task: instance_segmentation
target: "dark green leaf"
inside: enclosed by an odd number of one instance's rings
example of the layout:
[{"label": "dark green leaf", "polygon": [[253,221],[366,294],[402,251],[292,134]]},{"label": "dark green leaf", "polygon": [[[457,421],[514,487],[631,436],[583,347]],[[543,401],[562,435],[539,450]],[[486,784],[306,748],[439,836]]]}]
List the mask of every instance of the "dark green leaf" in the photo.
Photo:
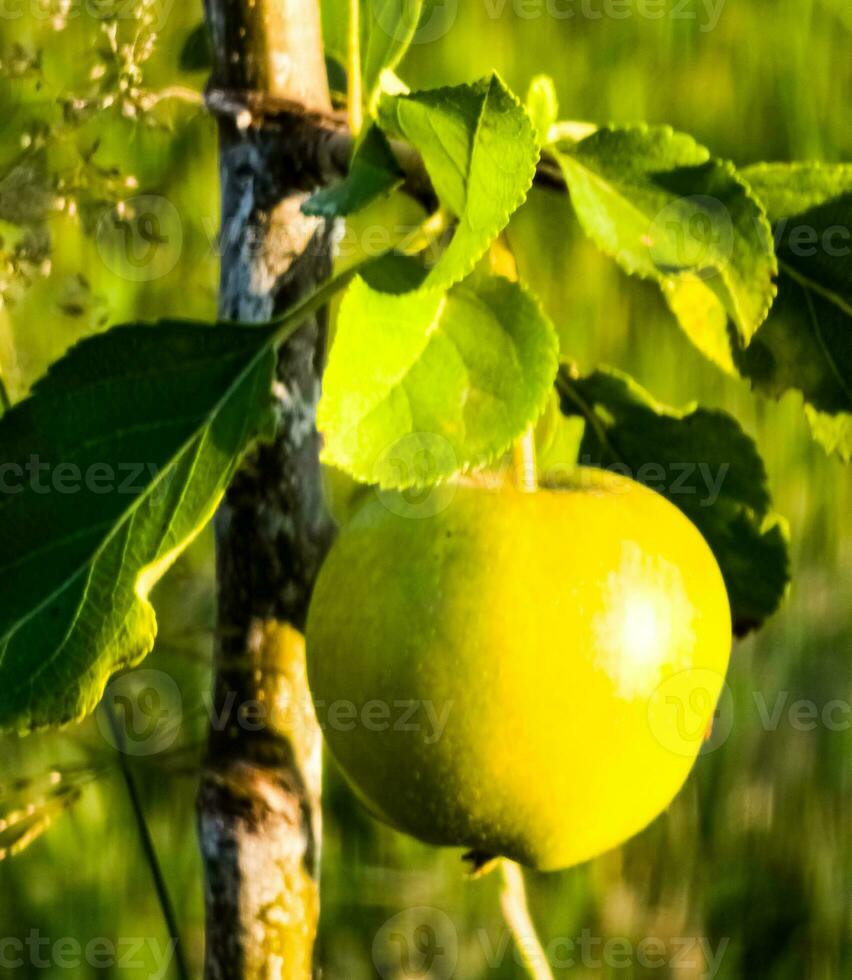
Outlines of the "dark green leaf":
[{"label": "dark green leaf", "polygon": [[168,321],[156,326],[128,325],[84,341],[67,353],[34,388],[32,394],[0,419],[4,492],[0,500],[0,730],[25,730],[77,720],[95,706],[111,673],[142,659],[153,646],[157,623],[147,597],[154,584],[212,516],[242,454],[258,434],[270,426],[274,358],[271,329]]},{"label": "dark green leaf", "polygon": [[792,388],[802,393],[816,438],[828,449],[849,460],[852,425],[852,165],[778,164],[749,167],[743,175],[764,204],[775,228],[780,273],[778,298],[770,316],[737,364],[759,390],[776,398]]},{"label": "dark green leaf", "polygon": [[213,57],[209,31],[206,22],[202,21],[190,32],[183,44],[179,57],[179,67],[182,71],[191,72],[209,71],[212,69]]},{"label": "dark green leaf", "polygon": [[326,55],[325,60],[326,71],[329,88],[333,101],[338,102],[340,101],[345,102],[348,88],[348,81],[345,67],[334,57],[330,55]]},{"label": "dark green leaf", "polygon": [[691,407],[679,412],[658,403],[629,377],[612,370],[600,370],[584,378],[576,378],[563,368],[557,383],[565,414],[584,418],[586,426],[580,452],[580,463],[613,468],[664,494],[699,528],[717,558],[727,586],[736,632],[741,635],[759,626],[779,605],[789,580],[789,563],[785,530],[782,521],[772,513],[766,470],[753,442],[742,430],[734,418],[723,412]]},{"label": "dark green leaf", "polygon": [[341,183],[312,195],[302,206],[303,213],[329,219],[348,215],[357,212],[382,195],[388,193],[401,183],[403,175],[385,136],[378,127],[372,126],[358,147],[352,160],[349,173]]}]

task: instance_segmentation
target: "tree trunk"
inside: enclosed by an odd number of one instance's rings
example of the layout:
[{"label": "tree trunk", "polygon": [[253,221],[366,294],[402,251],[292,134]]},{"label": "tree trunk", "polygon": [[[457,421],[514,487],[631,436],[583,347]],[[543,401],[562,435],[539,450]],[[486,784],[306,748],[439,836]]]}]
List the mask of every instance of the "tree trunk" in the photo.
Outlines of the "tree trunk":
[{"label": "tree trunk", "polygon": [[[334,533],[322,499],[315,420],[325,325],[320,318],[305,325],[281,351],[275,392],[279,422],[278,436],[248,458],[216,517],[218,613],[213,716],[198,802],[199,828],[206,880],[206,977],[210,980],[305,979],[313,973],[313,947],[319,911],[318,878],[320,839],[321,743],[307,692],[302,631],[314,579]],[[220,314],[224,319],[264,322],[305,295],[330,272],[331,228],[300,213],[302,199],[327,179],[311,123],[295,114],[264,114],[263,106],[277,101],[326,114],[330,110],[317,0],[206,0],[214,57],[210,94],[228,92],[257,109],[219,113],[222,208]]]}]

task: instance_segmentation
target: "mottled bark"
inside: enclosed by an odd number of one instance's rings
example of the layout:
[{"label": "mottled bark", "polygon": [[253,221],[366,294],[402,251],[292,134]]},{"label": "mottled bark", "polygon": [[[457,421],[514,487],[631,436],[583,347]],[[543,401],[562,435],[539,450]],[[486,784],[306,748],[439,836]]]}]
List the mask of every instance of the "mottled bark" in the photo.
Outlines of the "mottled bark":
[{"label": "mottled bark", "polygon": [[[199,825],[206,880],[207,930],[206,973],[208,980],[304,979],[312,975],[313,946],[319,911],[321,745],[308,700],[302,632],[314,579],[334,533],[322,498],[315,417],[325,336],[322,317],[305,325],[281,350],[275,393],[279,425],[276,440],[259,448],[244,465],[216,516],[218,615],[213,724],[199,794]],[[312,290],[330,271],[331,229],[299,212],[304,197],[326,181],[334,166],[319,146],[324,141],[309,117],[269,117],[261,111],[224,112],[219,108],[222,212],[220,312],[223,318],[264,322]],[[246,101],[278,98],[324,114],[330,111],[316,0],[207,0],[207,13],[215,52],[211,91],[239,92]]]}]

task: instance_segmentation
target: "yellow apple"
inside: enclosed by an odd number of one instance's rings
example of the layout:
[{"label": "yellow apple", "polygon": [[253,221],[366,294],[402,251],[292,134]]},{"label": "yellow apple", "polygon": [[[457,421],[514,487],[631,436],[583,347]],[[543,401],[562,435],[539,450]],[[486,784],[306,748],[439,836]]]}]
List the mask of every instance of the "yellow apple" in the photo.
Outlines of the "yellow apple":
[{"label": "yellow apple", "polygon": [[329,747],[361,799],[383,821],[426,842],[466,847],[483,856],[503,855],[538,869],[559,869],[596,856],[633,836],[666,808],[684,782],[701,747],[723,683],[731,646],[731,617],[723,579],[710,548],[690,521],[662,496],[626,478],[583,467],[562,486],[523,493],[508,480],[445,487],[440,508],[412,509],[397,495],[372,491],[341,533],[320,574],[309,613],[307,647],[310,686]]}]

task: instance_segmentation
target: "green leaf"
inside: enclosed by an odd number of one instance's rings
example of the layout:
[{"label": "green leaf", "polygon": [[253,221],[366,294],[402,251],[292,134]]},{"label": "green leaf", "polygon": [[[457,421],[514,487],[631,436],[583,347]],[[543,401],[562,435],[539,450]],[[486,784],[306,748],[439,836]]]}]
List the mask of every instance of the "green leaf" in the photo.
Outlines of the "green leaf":
[{"label": "green leaf", "polygon": [[774,398],[793,388],[803,394],[814,434],[827,450],[848,459],[852,424],[852,230],[852,165],[788,164],[764,164],[745,169],[744,176],[765,205],[774,225],[780,274],[778,299],[769,317],[737,364],[757,389]]},{"label": "green leaf", "polygon": [[814,162],[795,162],[791,163],[757,164],[741,169],[740,173],[760,200],[770,221],[773,225],[795,216],[804,214],[814,208],[852,192],[852,164],[826,164]]},{"label": "green leaf", "polygon": [[[615,258],[626,271],[667,284],[672,277],[698,278],[718,297],[744,341],[748,341],[765,318],[774,297],[773,275],[777,272],[770,228],[763,211],[731,164],[710,158],[709,152],[688,136],[664,127],[613,127],[600,129],[577,143],[560,142],[553,150],[560,164],[582,227],[603,251]],[[682,298],[673,307],[679,310],[685,302]],[[694,321],[689,321],[693,334],[698,329]]]},{"label": "green leaf", "polygon": [[340,183],[320,191],[310,197],[302,206],[303,213],[330,219],[355,213],[365,207],[374,200],[398,187],[402,181],[403,175],[385,136],[378,127],[372,125],[354,154],[347,177]]},{"label": "green leaf", "polygon": [[[383,75],[392,71],[398,65],[416,35],[424,5],[422,0],[360,0],[360,39],[362,84],[365,102],[369,113],[374,114],[382,91]],[[326,53],[341,64],[347,64],[349,0],[323,0],[321,5],[323,36]]]},{"label": "green leaf", "polygon": [[348,80],[345,68],[338,59],[328,53],[325,57],[326,73],[330,92],[334,105],[345,104],[348,86]]},{"label": "green leaf", "polygon": [[538,471],[545,479],[558,483],[561,475],[567,475],[575,469],[580,453],[580,449],[585,431],[585,423],[583,419],[575,416],[566,416],[561,409],[561,399],[555,387],[545,409],[535,428],[535,441],[536,463]]},{"label": "green leaf", "polygon": [[789,580],[789,562],[785,529],[781,519],[772,514],[766,471],[753,441],[744,433],[734,418],[724,412],[691,406],[680,412],[660,404],[627,376],[610,369],[600,370],[584,378],[574,378],[563,368],[556,383],[562,398],[563,413],[586,420],[580,463],[613,468],[662,493],[698,527],[715,554],[727,586],[736,632],[741,635],[757,627],[779,606]]},{"label": "green leaf", "polygon": [[823,446],[828,455],[837,455],[844,463],[852,462],[852,413],[842,413],[834,414],[819,412],[810,405],[805,404],[805,411],[814,439]]},{"label": "green leaf", "polygon": [[498,458],[543,410],[557,369],[557,340],[555,330],[531,295],[515,282],[495,277],[457,286],[447,294],[435,290],[393,295],[374,291],[362,280],[356,280],[342,300],[335,337],[324,379],[324,392],[319,408],[319,426],[325,437],[323,460],[363,481],[391,489],[428,485],[461,471],[483,466]]},{"label": "green leaf", "polygon": [[96,705],[111,674],[144,658],[154,643],[157,622],[147,596],[154,584],[211,518],[240,458],[255,437],[271,425],[270,390],[274,372],[273,329],[168,321],[156,326],[128,325],[81,342],[54,365],[27,398],[0,419],[5,491],[0,500],[0,730],[26,730],[78,720]]},{"label": "green leaf", "polygon": [[733,376],[738,375],[734,354],[734,346],[739,344],[735,330],[722,303],[717,296],[700,277],[686,273],[679,276],[665,278],[660,284],[665,299],[683,331],[698,350],[724,372]]},{"label": "green leaf", "polygon": [[348,10],[349,0],[321,0],[320,7],[322,27],[322,37],[327,58],[330,57],[342,65],[346,64],[347,54]]},{"label": "green leaf", "polygon": [[380,104],[379,123],[388,134],[406,139],[420,152],[441,204],[459,220],[451,242],[430,273],[426,286],[443,290],[466,277],[506,225],[512,213],[523,203],[532,183],[539,153],[533,126],[521,105],[496,74],[475,84],[416,92],[405,96],[385,97]]},{"label": "green leaf", "polygon": [[188,34],[181,49],[179,56],[179,69],[186,72],[211,71],[213,64],[213,54],[209,30],[205,21],[201,21]]},{"label": "green leaf", "polygon": [[548,141],[548,136],[552,127],[556,123],[558,116],[559,104],[553,80],[550,76],[542,74],[534,77],[529,85],[526,101],[526,108],[538,136],[539,143],[544,146]]},{"label": "green leaf", "polygon": [[423,7],[423,0],[367,0],[362,6],[362,19],[366,28],[366,39],[362,41],[362,80],[368,112],[375,114],[381,92],[381,80],[383,72],[393,70],[399,63],[409,46],[418,26]]}]

